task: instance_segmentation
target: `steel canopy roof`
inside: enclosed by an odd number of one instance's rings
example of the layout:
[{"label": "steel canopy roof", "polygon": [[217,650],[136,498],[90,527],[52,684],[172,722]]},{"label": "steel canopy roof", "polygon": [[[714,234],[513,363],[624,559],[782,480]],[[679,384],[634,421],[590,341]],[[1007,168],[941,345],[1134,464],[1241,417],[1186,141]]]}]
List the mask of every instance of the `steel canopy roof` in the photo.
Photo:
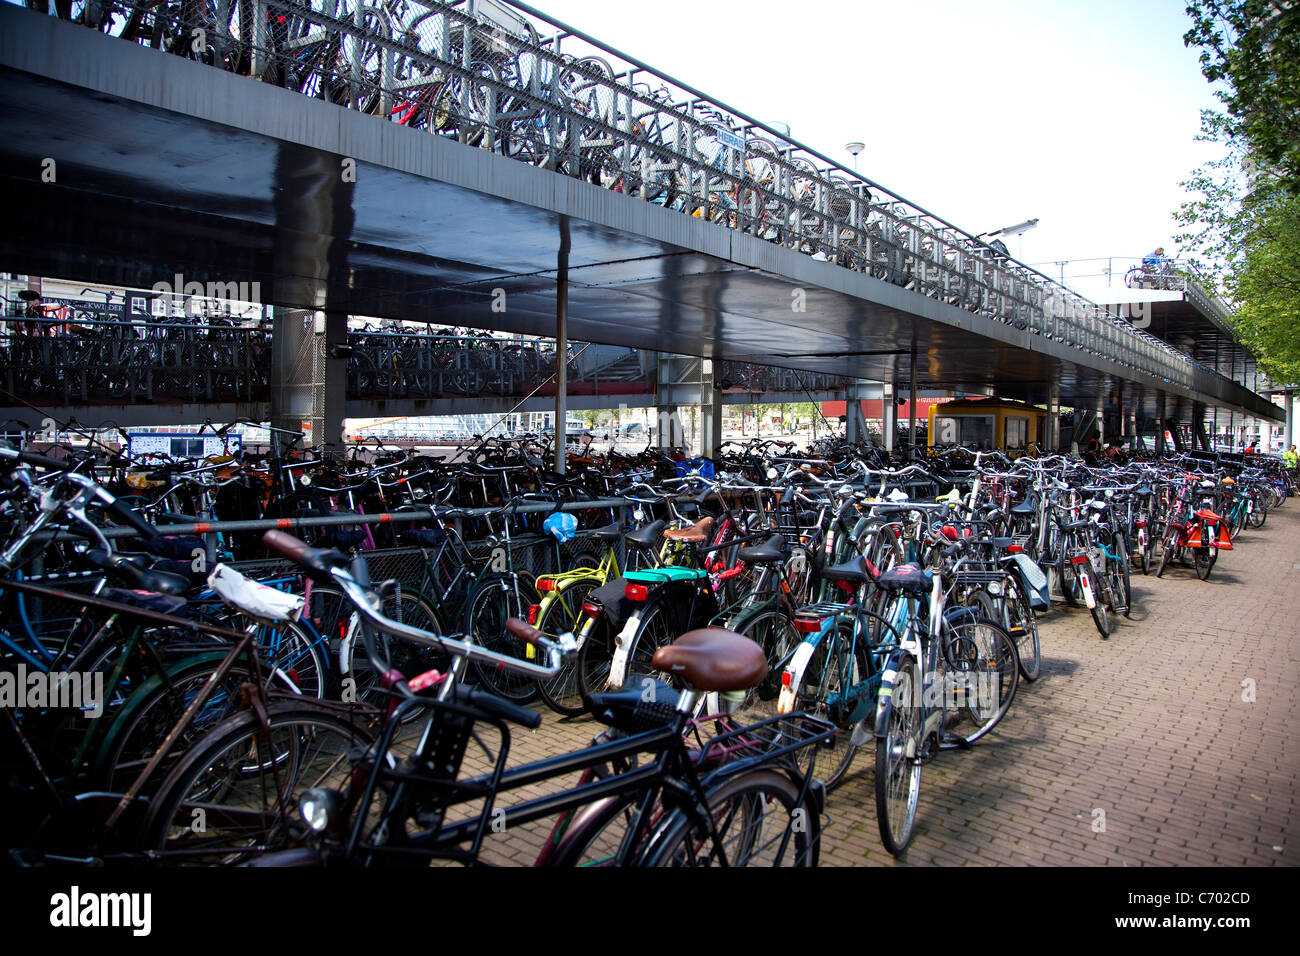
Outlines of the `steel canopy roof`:
[{"label": "steel canopy roof", "polygon": [[[575,339],[801,368],[906,384],[912,347],[917,350],[917,388],[995,389],[1006,397],[1043,403],[1055,381],[1064,405],[1137,407],[1147,417],[1155,413],[1157,388],[1167,391],[1169,418],[1190,418],[1192,399],[1266,418],[1281,415],[1273,404],[1239,387],[1222,395],[1195,394],[1110,361],[776,245],[556,174],[131,44],[113,42],[71,25],[0,6],[0,80],[7,96],[0,117],[0,168],[11,198],[9,226],[0,242],[6,267],[13,271],[148,288],[179,273],[188,281],[260,281],[263,301],[278,305],[476,326],[541,335],[554,335],[557,255],[564,231],[570,239],[569,336]],[[56,182],[41,182],[42,159],[57,161]],[[355,160],[355,183],[340,175],[343,160]]]}]

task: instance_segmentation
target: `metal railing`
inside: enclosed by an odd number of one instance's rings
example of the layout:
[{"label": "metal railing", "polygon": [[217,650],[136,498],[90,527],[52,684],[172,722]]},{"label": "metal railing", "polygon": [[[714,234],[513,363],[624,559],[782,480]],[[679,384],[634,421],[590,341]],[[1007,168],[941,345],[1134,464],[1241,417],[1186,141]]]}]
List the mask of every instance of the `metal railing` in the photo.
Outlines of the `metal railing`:
[{"label": "metal railing", "polygon": [[69,405],[151,402],[161,399],[177,402],[250,401],[267,397],[271,363],[270,334],[258,328],[93,319],[79,317],[35,318],[0,316],[0,380],[7,391],[28,401]]},{"label": "metal railing", "polygon": [[[272,333],[266,328],[181,321],[148,322],[99,317],[103,312],[61,306],[57,317],[0,316],[0,381],[6,390],[29,401],[71,405],[141,402],[266,401],[272,372]],[[359,329],[348,332],[347,394],[350,399],[430,399],[446,397],[523,397],[555,374],[557,361],[554,340],[517,337],[444,335],[420,331]],[[655,388],[654,368],[634,349],[603,350],[598,361],[583,362],[583,343],[572,343],[567,356],[571,391],[611,395],[652,393]],[[721,389],[756,393],[842,390],[845,381],[836,376],[737,362],[720,362],[718,376]]]},{"label": "metal railing", "polygon": [[1030,267],[998,253],[979,239],[768,126],[522,3],[493,0],[219,0],[212,4],[135,0],[72,6],[82,23],[106,33],[284,87],[429,134],[443,136],[789,247],[1189,389],[1216,373]]}]

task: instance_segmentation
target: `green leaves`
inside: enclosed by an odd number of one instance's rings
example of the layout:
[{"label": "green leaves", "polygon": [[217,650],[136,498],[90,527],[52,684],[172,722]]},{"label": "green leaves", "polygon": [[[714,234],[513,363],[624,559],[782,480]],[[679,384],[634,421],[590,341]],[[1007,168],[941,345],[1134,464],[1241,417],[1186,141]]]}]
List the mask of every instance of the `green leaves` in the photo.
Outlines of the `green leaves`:
[{"label": "green leaves", "polygon": [[1197,170],[1182,184],[1191,196],[1174,216],[1183,231],[1176,237],[1199,272],[1214,276],[1220,294],[1235,305],[1234,330],[1244,345],[1256,355],[1261,369],[1275,381],[1300,381],[1300,7],[1292,0],[1193,0],[1186,9],[1194,24],[1184,37],[1186,45],[1202,47],[1201,66],[1207,80],[1225,84],[1218,94],[1227,112],[1203,111],[1201,139],[1225,143],[1228,155]]},{"label": "green leaves", "polygon": [[1244,138],[1259,165],[1274,169],[1295,190],[1300,190],[1300,7],[1292,0],[1192,0],[1187,8],[1194,25],[1184,36],[1185,45],[1201,47],[1202,74],[1212,83],[1224,81],[1227,88],[1218,94],[1227,109],[1225,130],[1230,136]]}]

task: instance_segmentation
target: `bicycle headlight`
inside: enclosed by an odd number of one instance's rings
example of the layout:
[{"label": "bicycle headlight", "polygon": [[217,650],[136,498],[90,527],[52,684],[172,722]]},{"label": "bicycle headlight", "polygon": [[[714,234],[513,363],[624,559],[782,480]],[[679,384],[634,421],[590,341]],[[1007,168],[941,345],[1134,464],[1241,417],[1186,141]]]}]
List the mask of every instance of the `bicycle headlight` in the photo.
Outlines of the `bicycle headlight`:
[{"label": "bicycle headlight", "polygon": [[302,818],[313,831],[320,833],[328,829],[332,822],[339,819],[343,810],[343,795],[337,791],[325,788],[312,788],[303,793],[299,801],[299,808]]},{"label": "bicycle headlight", "polygon": [[996,597],[1001,596],[1002,592],[1002,586],[1001,582],[991,581],[986,586],[987,591],[991,596]]}]

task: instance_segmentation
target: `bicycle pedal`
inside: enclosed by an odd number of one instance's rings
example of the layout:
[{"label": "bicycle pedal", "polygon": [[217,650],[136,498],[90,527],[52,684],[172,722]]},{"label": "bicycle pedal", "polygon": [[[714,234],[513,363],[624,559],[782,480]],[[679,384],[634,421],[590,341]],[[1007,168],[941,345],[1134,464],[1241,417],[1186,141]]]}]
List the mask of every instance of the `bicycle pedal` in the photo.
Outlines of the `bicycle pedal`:
[{"label": "bicycle pedal", "polygon": [[958,735],[949,733],[945,733],[942,738],[940,744],[940,750],[969,750],[973,748],[973,744],[964,738]]}]

